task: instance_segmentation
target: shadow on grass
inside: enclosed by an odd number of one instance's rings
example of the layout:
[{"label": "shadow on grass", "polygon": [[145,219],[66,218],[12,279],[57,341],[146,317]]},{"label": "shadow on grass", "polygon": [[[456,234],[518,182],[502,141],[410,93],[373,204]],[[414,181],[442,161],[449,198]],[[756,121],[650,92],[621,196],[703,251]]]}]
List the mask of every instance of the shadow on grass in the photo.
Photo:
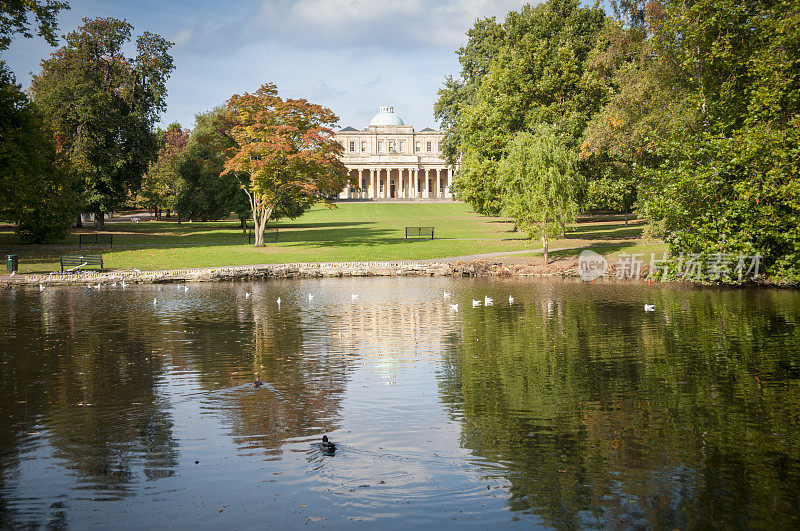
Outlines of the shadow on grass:
[{"label": "shadow on grass", "polygon": [[613,254],[638,245],[636,242],[622,242],[618,243],[606,243],[591,245],[569,249],[563,249],[550,251],[549,255],[560,258],[576,258],[583,250],[591,250],[599,254]]},{"label": "shadow on grass", "polygon": [[628,240],[640,238],[643,234],[646,222],[637,222],[626,226],[612,223],[585,225],[581,224],[574,226],[572,230],[566,233],[564,239],[578,239],[589,240],[600,239],[604,240],[613,239],[626,239]]}]

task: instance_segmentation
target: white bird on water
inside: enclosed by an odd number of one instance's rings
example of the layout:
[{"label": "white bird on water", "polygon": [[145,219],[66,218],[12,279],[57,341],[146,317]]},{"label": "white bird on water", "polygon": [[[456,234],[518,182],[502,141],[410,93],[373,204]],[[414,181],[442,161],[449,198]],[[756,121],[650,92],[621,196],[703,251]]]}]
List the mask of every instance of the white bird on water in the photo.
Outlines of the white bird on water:
[{"label": "white bird on water", "polygon": [[473,298],[472,303],[473,308],[477,307],[481,305],[481,301],[479,300],[474,300]]},{"label": "white bird on water", "polygon": [[509,305],[512,305],[514,302],[514,297],[509,295],[508,302],[509,300]]},{"label": "white bird on water", "polygon": [[484,300],[484,304],[485,306],[489,306],[493,305],[493,299],[488,297],[489,296],[485,296]]},{"label": "white bird on water", "polygon": [[450,304],[450,310],[454,312],[458,312],[458,304]]},{"label": "white bird on water", "polygon": [[159,292],[162,290],[162,286],[159,285],[157,288],[157,292],[158,290]]},{"label": "white bird on water", "polygon": [[449,299],[451,295],[452,294],[444,290],[443,295],[444,299]]},{"label": "white bird on water", "polygon": [[351,299],[353,300],[357,300],[359,296],[358,294],[351,294]]},{"label": "white bird on water", "polygon": [[246,299],[250,299],[252,294],[250,293],[252,292],[246,292],[245,295]]},{"label": "white bird on water", "polygon": [[279,307],[281,304],[281,299],[282,298],[278,297],[277,301],[276,301]]},{"label": "white bird on water", "polygon": [[102,287],[102,283],[97,283],[95,287],[98,289],[100,289]]},{"label": "white bird on water", "polygon": [[312,294],[308,294],[308,300],[311,301],[314,299],[314,295]]},{"label": "white bird on water", "polygon": [[644,311],[647,312],[654,312],[655,310],[655,305],[651,304],[645,304],[644,307]]},{"label": "white bird on water", "polygon": [[45,290],[45,286],[41,284],[39,286],[39,291],[41,292]]},{"label": "white bird on water", "polygon": [[153,300],[153,304],[156,305],[157,303],[157,298],[154,298]]},{"label": "white bird on water", "polygon": [[121,282],[121,286],[123,289],[128,285],[124,280],[124,278]]}]

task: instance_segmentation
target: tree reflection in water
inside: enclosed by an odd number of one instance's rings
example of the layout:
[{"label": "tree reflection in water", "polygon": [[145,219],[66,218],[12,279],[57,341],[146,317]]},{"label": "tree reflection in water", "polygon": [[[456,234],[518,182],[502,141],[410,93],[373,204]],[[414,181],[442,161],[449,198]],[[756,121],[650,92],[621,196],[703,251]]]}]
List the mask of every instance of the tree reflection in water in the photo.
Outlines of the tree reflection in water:
[{"label": "tree reflection in water", "polygon": [[800,385],[800,327],[796,324],[800,310],[795,294],[775,291],[665,288],[651,291],[659,319],[643,312],[626,285],[598,286],[590,291],[579,285],[538,284],[526,303],[463,314],[463,337],[455,339],[445,357],[446,372],[440,388],[452,415],[463,423],[462,444],[477,456],[504,465],[502,474],[511,482],[511,509],[538,514],[555,527],[634,525],[665,527],[705,527],[721,522],[758,527],[786,527],[796,523],[800,484],[786,482],[786,477],[800,477]]}]

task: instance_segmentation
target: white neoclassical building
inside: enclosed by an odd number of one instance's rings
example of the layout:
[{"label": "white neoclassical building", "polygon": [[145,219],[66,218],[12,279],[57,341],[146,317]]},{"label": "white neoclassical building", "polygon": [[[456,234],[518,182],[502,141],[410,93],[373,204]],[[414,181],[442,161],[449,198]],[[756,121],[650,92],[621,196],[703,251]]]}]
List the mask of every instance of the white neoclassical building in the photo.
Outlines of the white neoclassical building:
[{"label": "white neoclassical building", "polygon": [[394,111],[393,107],[380,107],[380,112],[374,116],[368,127],[360,131],[351,127],[346,127],[338,132],[334,138],[344,147],[342,159],[354,181],[359,183],[359,191],[347,186],[338,197],[343,199],[452,199],[450,188],[452,181],[453,171],[442,157],[440,145],[444,135],[429,128],[416,132],[412,126],[407,126]]}]

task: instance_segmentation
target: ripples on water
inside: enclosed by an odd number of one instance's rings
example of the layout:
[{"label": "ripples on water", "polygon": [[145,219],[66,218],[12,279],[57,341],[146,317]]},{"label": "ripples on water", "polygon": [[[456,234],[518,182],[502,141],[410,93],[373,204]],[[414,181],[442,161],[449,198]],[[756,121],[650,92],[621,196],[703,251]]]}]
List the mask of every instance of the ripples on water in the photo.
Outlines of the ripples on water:
[{"label": "ripples on water", "polygon": [[[0,372],[0,526],[202,527],[407,526],[684,527],[796,527],[800,502],[800,294],[791,291],[702,289],[677,286],[400,278],[242,283],[114,288],[48,288],[43,292],[19,289],[0,292]],[[324,454],[318,444],[324,433],[338,444],[335,455]],[[471,300],[493,297],[494,306],[472,308]],[[655,304],[656,312],[643,312],[644,303]],[[257,374],[266,385],[252,387]]]}]

